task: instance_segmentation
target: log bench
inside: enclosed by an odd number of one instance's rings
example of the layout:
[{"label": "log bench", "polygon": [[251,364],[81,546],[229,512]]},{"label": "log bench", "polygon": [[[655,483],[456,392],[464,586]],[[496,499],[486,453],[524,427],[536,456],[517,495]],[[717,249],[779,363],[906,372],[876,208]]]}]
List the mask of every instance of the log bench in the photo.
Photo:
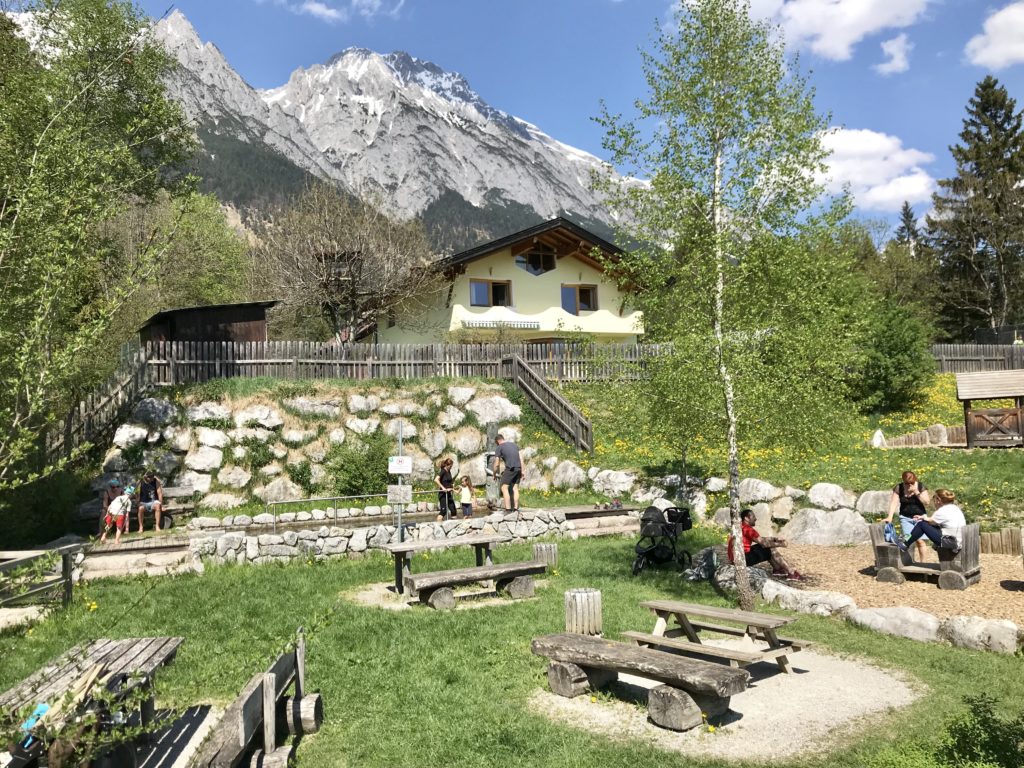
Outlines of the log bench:
[{"label": "log bench", "polygon": [[976,523],[967,525],[961,532],[962,546],[958,553],[943,549],[938,550],[939,563],[914,562],[909,552],[901,552],[896,545],[885,541],[883,524],[872,524],[869,529],[875,561],[876,581],[903,584],[907,575],[937,578],[939,589],[963,590],[981,580],[980,553],[980,526]]},{"label": "log bench", "polygon": [[546,563],[537,561],[500,564],[492,564],[460,569],[412,574],[405,573],[404,586],[410,597],[416,598],[436,609],[451,609],[455,607],[453,587],[472,583],[493,581],[499,593],[507,592],[513,600],[534,596],[533,576],[544,573],[547,567]]},{"label": "log bench", "polygon": [[648,697],[648,710],[651,721],[660,727],[681,731],[700,726],[706,715],[722,715],[728,708],[730,697],[746,690],[750,677],[748,672],[651,648],[595,637],[566,633],[560,633],[535,638],[531,645],[532,653],[550,659],[547,675],[550,687],[555,694],[571,698],[613,683],[620,673],[631,673],[663,684],[650,690]]}]

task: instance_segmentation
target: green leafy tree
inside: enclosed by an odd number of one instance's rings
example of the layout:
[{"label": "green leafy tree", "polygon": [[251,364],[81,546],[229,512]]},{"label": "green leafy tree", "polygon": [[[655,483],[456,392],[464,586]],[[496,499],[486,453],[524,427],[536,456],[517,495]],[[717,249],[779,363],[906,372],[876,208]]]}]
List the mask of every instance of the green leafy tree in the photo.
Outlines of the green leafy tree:
[{"label": "green leafy tree", "polygon": [[1016,103],[994,77],[988,76],[978,84],[968,105],[959,144],[950,148],[956,164],[956,176],[939,182],[940,192],[933,197],[934,214],[928,217],[928,232],[939,259],[942,293],[941,324],[953,338],[968,339],[976,326],[993,328],[1024,320],[1024,188],[1024,130]]},{"label": "green leafy tree", "polygon": [[851,307],[853,261],[825,247],[846,210],[842,203],[813,218],[806,213],[822,192],[815,180],[823,171],[827,154],[821,139],[828,122],[814,110],[812,93],[794,61],[788,61],[775,29],[751,19],[745,0],[696,0],[680,5],[674,30],[659,29],[653,52],[642,52],[648,95],[636,102],[637,117],[629,120],[605,110],[600,119],[614,164],[650,181],[620,187],[609,176],[597,179],[622,224],[620,238],[645,244],[624,258],[617,272],[623,283],[634,287],[651,338],[673,342],[673,355],[653,363],[649,398],[657,404],[658,417],[684,440],[717,435],[728,456],[729,494],[741,604],[752,602],[739,536],[740,444],[762,439],[805,443],[829,424],[844,395],[845,366],[851,361],[860,324]]},{"label": "green leafy tree", "polygon": [[139,201],[152,200],[159,190],[175,186],[170,172],[191,156],[191,133],[179,107],[167,99],[161,78],[168,73],[172,60],[146,36],[146,21],[128,0],[35,0],[16,5],[23,30],[7,14],[0,14],[0,489],[24,482],[53,469],[38,462],[40,437],[67,406],[84,359],[108,328],[112,316],[130,296],[168,241],[156,235],[147,243],[136,274],[118,276],[117,286],[103,296],[96,292],[97,279],[113,248],[102,226]]}]

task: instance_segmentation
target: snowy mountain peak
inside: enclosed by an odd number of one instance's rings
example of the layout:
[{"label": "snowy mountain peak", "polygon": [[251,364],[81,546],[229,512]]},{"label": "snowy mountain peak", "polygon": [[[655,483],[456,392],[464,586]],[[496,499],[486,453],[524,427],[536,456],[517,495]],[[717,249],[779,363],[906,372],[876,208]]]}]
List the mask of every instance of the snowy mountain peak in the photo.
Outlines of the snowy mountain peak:
[{"label": "snowy mountain peak", "polygon": [[155,28],[159,37],[168,47],[186,45],[199,49],[203,48],[203,43],[197,32],[185,15],[179,10],[175,9],[172,13],[158,22]]}]

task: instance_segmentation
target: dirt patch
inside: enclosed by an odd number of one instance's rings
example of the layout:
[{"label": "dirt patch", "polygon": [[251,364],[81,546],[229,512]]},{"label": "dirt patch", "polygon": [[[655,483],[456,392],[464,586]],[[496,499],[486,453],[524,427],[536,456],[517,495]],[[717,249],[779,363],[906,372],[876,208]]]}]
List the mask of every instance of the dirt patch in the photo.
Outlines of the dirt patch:
[{"label": "dirt patch", "polygon": [[[810,588],[838,591],[850,595],[860,608],[909,606],[943,617],[954,615],[979,616],[992,619],[1007,619],[1024,628],[1024,570],[1020,556],[981,554],[982,580],[964,591],[939,590],[935,579],[928,580],[918,577],[908,577],[906,583],[898,585],[875,581],[873,568],[874,558],[870,545],[835,547],[792,545],[786,551],[786,555],[798,570],[808,575]],[[934,552],[928,551],[932,562],[937,562]]]},{"label": "dirt patch", "polygon": [[[418,599],[411,599],[406,595],[400,595],[395,592],[393,583],[377,583],[358,589],[343,593],[341,597],[356,604],[390,610],[405,610],[422,605]],[[494,590],[471,586],[455,588],[456,610],[470,610],[498,605],[506,605],[512,601],[508,598],[498,596]],[[547,580],[535,579],[535,588],[539,590],[548,587]],[[513,602],[530,602],[526,599]]]},{"label": "dirt patch", "polygon": [[[660,728],[648,722],[643,692],[658,683],[623,674],[611,691],[641,700],[639,706],[604,694],[566,699],[543,689],[530,698],[531,709],[559,722],[618,740],[642,740],[667,751],[726,760],[754,760],[765,763],[820,751],[825,743],[831,749],[884,720],[884,714],[909,705],[923,694],[924,686],[894,672],[880,669],[860,660],[827,655],[805,650],[790,657],[795,674],[782,674],[774,663],[760,663],[746,667],[753,677],[747,691],[731,698],[730,711],[717,721],[712,719],[715,731],[700,727],[681,734]],[[715,645],[732,646],[744,641],[711,641]]]}]

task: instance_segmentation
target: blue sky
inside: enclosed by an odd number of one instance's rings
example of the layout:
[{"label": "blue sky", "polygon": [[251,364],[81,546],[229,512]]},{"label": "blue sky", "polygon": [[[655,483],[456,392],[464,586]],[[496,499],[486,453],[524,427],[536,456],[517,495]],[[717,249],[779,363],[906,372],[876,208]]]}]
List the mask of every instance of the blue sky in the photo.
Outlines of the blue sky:
[{"label": "blue sky", "polygon": [[[673,0],[179,0],[173,5],[187,15],[203,39],[215,43],[248,83],[263,89],[283,84],[295,68],[322,62],[345,47],[360,46],[383,53],[401,50],[463,75],[489,104],[532,122],[557,139],[603,157],[600,128],[591,120],[603,98],[613,111],[626,111],[644,91],[638,49],[649,45],[656,20],[668,20]],[[956,142],[967,101],[979,79],[993,73],[1024,106],[1024,0],[752,0],[752,12],[782,25],[790,52],[798,52],[817,92],[817,103],[842,130],[830,139],[834,151],[832,185],[851,184],[861,216],[889,218],[907,197],[920,215],[927,211],[934,181],[953,172],[947,146]],[[144,11],[158,17],[168,9],[169,0],[141,0]]]}]

